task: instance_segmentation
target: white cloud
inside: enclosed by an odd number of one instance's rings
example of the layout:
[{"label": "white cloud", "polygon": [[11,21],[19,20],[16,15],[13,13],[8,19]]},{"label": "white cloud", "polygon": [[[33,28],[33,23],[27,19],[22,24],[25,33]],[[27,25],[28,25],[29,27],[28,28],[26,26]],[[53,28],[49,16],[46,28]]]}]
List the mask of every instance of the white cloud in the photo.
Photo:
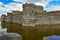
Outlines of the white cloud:
[{"label": "white cloud", "polygon": [[48,11],[55,11],[60,10],[60,6],[54,5],[46,9]]},{"label": "white cloud", "polygon": [[28,1],[29,0],[15,0],[13,1],[20,2],[24,2],[24,3]]},{"label": "white cloud", "polygon": [[53,0],[13,0],[17,2],[22,2],[26,3],[26,2],[35,4],[41,6],[43,6],[45,11],[45,6],[51,1]]},{"label": "white cloud", "polygon": [[34,3],[35,4],[44,6],[52,0],[15,0],[13,1],[20,2],[25,2],[26,4],[26,2],[30,3]]},{"label": "white cloud", "polygon": [[[1,2],[0,3],[0,18],[2,14],[6,14],[4,13],[6,10],[6,9],[1,6],[5,5]],[[4,10],[5,10],[5,11],[4,11]]]},{"label": "white cloud", "polygon": [[0,1],[0,6],[3,5],[2,1],[1,3]]},{"label": "white cloud", "polygon": [[17,10],[22,11],[22,4],[14,3],[10,3],[7,5],[5,5],[5,8],[9,10]]},{"label": "white cloud", "polygon": [[45,0],[47,1],[42,0],[41,2],[35,2],[36,5],[42,5],[44,7],[51,1],[49,0]]},{"label": "white cloud", "polygon": [[8,12],[9,10],[4,7],[0,6],[0,12]]},{"label": "white cloud", "polygon": [[[0,3],[0,17],[2,13],[3,14],[7,14],[7,12],[12,12],[12,10],[17,10],[22,11],[22,4],[16,3],[10,3],[5,5],[5,4]],[[4,7],[2,7],[3,4]]]}]

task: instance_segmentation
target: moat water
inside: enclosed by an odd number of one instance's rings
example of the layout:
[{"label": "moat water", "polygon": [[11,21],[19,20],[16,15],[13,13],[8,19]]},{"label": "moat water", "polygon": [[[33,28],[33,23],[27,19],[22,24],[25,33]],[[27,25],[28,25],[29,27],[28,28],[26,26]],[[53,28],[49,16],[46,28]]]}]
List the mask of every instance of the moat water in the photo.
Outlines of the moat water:
[{"label": "moat water", "polygon": [[[45,25],[41,26],[39,25],[34,27],[28,26],[30,27],[22,26],[21,24],[11,23],[5,22],[2,24],[2,28],[7,28],[7,32],[13,32],[18,33],[22,35],[22,40],[60,40],[60,24],[58,25]],[[0,26],[1,26],[1,25],[0,24]]]},{"label": "moat water", "polygon": [[7,33],[7,28],[2,28],[1,23],[0,21],[0,35],[6,33]]}]

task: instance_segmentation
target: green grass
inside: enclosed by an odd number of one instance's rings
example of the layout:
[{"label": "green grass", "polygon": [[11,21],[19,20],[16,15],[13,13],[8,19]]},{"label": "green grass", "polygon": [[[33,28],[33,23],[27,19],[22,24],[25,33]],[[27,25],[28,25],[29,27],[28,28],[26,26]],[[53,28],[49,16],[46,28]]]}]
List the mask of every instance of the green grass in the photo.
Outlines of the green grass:
[{"label": "green grass", "polygon": [[1,22],[1,17],[0,20]]}]

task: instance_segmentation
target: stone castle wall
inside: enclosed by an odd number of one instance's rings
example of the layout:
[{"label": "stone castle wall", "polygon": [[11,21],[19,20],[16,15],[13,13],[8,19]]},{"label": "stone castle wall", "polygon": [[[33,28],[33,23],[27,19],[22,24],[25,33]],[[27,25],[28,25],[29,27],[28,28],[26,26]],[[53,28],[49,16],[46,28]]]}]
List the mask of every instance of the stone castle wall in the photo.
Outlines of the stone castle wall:
[{"label": "stone castle wall", "polygon": [[33,4],[23,4],[23,12],[19,11],[14,11],[11,13],[7,13],[7,16],[3,17],[3,16],[1,17],[6,19],[3,21],[10,22],[21,24],[25,26],[29,26],[42,25],[47,25],[56,24],[60,24],[60,13],[59,15],[60,11],[49,12],[43,11],[43,7],[41,6],[37,6]]}]

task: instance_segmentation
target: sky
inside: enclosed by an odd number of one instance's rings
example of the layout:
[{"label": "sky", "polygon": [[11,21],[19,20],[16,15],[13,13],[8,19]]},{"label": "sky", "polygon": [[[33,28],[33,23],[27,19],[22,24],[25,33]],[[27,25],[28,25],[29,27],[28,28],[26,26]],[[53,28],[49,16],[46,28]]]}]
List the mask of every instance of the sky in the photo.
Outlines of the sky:
[{"label": "sky", "polygon": [[22,11],[23,8],[22,7],[23,4],[27,2],[30,3],[32,3],[36,5],[43,6],[44,10],[49,11],[53,11],[60,10],[60,0],[0,0],[0,16],[3,14],[7,14],[7,12],[12,12],[12,10],[15,10]]}]

